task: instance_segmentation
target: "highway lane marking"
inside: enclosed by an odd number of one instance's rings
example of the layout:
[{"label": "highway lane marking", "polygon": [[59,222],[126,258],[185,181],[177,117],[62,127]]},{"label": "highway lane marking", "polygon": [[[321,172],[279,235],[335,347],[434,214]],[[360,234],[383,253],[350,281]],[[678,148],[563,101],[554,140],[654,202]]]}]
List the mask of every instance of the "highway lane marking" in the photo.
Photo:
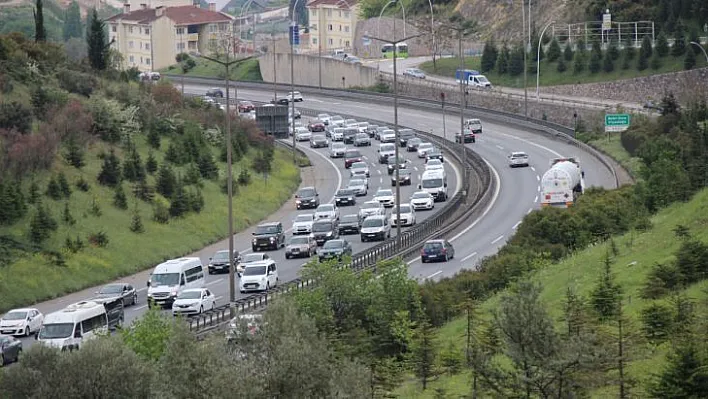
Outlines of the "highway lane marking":
[{"label": "highway lane marking", "polygon": [[361,157],[366,160],[368,160],[368,157],[364,155]]},{"label": "highway lane marking", "polygon": [[383,183],[383,179],[381,176],[379,181],[381,185]]},{"label": "highway lane marking", "polygon": [[416,166],[414,166],[414,170],[417,171],[418,171],[418,167]]},{"label": "highway lane marking", "polygon": [[537,170],[532,166],[531,165],[530,169],[535,172]]},{"label": "highway lane marking", "polygon": [[473,252],[472,254],[468,255],[461,259],[461,262],[465,262],[467,260],[477,255],[477,252]]},{"label": "highway lane marking", "polygon": [[500,146],[501,145],[496,145],[497,148],[501,150],[504,150],[504,147]]},{"label": "highway lane marking", "polygon": [[504,238],[504,235],[501,235],[491,242],[491,244],[495,244],[496,243]]},{"label": "highway lane marking", "polygon": [[134,309],[136,311],[141,310],[145,308],[147,308],[148,305],[143,305]]},{"label": "highway lane marking", "polygon": [[522,222],[523,221],[519,221],[512,227],[512,230],[518,229],[517,228]]},{"label": "highway lane marking", "polygon": [[220,282],[224,280],[224,278],[220,278],[218,279],[205,284],[207,286],[209,286]]},{"label": "highway lane marking", "polygon": [[540,181],[540,176],[538,175],[536,175],[537,181]]},{"label": "highway lane marking", "polygon": [[557,157],[561,157],[563,156],[559,153],[547,147],[530,141],[522,138],[507,134],[499,132],[495,132],[495,134],[499,134],[500,135],[518,140],[542,149],[549,152],[550,153],[556,155]]},{"label": "highway lane marking", "polygon": [[530,214],[533,210],[533,208],[529,208],[527,212],[527,214]]},{"label": "highway lane marking", "polygon": [[137,289],[136,292],[141,292],[147,290],[147,287],[142,287],[144,288]]},{"label": "highway lane marking", "polygon": [[442,273],[442,271],[440,270],[432,274],[427,277],[426,278],[426,279],[430,279]]},{"label": "highway lane marking", "polygon": [[537,185],[537,191],[540,192],[541,190],[540,184],[538,187]]},{"label": "highway lane marking", "polygon": [[377,169],[378,174],[381,175],[382,174],[381,170]]},{"label": "highway lane marking", "polygon": [[538,195],[537,195],[534,200],[534,203],[538,202]]}]

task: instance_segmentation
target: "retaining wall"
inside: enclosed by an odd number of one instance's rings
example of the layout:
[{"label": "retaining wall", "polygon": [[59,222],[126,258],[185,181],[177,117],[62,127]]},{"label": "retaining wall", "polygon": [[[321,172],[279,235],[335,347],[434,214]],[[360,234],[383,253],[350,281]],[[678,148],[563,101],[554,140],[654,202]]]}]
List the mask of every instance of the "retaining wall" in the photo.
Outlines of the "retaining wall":
[{"label": "retaining wall", "polygon": [[[375,85],[378,81],[378,73],[376,69],[347,63],[329,58],[308,55],[294,54],[294,80],[296,85],[319,86],[320,64],[321,61],[322,86],[330,88],[369,87]],[[290,53],[275,53],[275,77],[278,83],[287,84],[291,82]],[[273,82],[274,76],[273,64],[274,60],[273,54],[268,54],[259,58],[261,76],[265,82]]]}]

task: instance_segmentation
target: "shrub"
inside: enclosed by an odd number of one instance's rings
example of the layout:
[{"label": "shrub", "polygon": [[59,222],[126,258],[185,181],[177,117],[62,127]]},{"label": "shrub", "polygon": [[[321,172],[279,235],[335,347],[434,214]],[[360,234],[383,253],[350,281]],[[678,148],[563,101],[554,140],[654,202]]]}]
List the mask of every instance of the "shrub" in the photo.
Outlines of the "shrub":
[{"label": "shrub", "polygon": [[93,216],[98,217],[102,216],[102,212],[100,204],[97,199],[96,197],[93,197],[91,203],[89,207],[88,213]]},{"label": "shrub", "polygon": [[88,182],[82,177],[84,176],[80,176],[77,180],[75,184],[75,185],[79,190],[83,192],[87,192],[90,190],[90,186]]},{"label": "shrub", "polygon": [[198,169],[202,177],[206,179],[212,180],[218,178],[218,168],[215,162],[212,154],[209,149],[204,149],[201,153],[198,160]]},{"label": "shrub", "polygon": [[72,240],[71,237],[67,236],[64,247],[70,252],[73,253],[77,253],[81,251],[85,246],[84,241],[77,235],[75,239]]},{"label": "shrub", "polygon": [[145,169],[148,173],[152,175],[153,174],[157,171],[158,167],[157,160],[156,160],[152,151],[149,151],[147,160],[146,161],[145,165]]},{"label": "shrub", "polygon": [[694,239],[690,239],[682,242],[680,247],[676,254],[676,269],[683,277],[685,283],[688,284],[705,279],[708,275],[708,246],[700,241]]},{"label": "shrub", "polygon": [[657,55],[662,58],[668,55],[669,53],[669,47],[667,38],[663,31],[662,33],[661,31],[657,37],[655,49]]},{"label": "shrub", "polygon": [[96,79],[93,75],[70,70],[66,69],[62,69],[56,74],[60,87],[72,93],[78,94],[83,96],[90,97],[93,91],[93,88],[98,86],[98,83]]},{"label": "shrub", "polygon": [[126,210],[128,208],[127,199],[127,198],[123,189],[122,185],[118,184],[116,187],[113,198],[113,205],[117,208],[122,210]]},{"label": "shrub", "polygon": [[203,210],[205,203],[204,198],[199,188],[198,187],[194,193],[189,193],[189,197],[190,210],[195,211],[193,212],[199,213]]},{"label": "shrub", "polygon": [[141,180],[136,183],[133,187],[133,195],[137,198],[145,202],[152,202],[154,198],[155,190],[148,184],[146,180]]},{"label": "shrub", "polygon": [[584,53],[580,52],[581,51],[576,51],[574,58],[573,65],[573,73],[576,74],[582,73],[585,69],[586,60],[585,57]]},{"label": "shrub", "polygon": [[692,51],[687,51],[684,60],[684,68],[685,70],[689,70],[694,68],[696,64],[696,56],[694,52]]},{"label": "shrub", "polygon": [[103,160],[102,168],[97,178],[99,183],[110,187],[114,187],[120,183],[122,174],[121,173],[121,167],[120,162],[112,148],[110,152]]},{"label": "shrub", "polygon": [[158,200],[155,204],[153,212],[153,220],[158,223],[165,224],[169,222],[170,216],[169,208],[168,207],[163,200]]},{"label": "shrub", "polygon": [[568,62],[572,61],[574,57],[574,53],[571,45],[567,43],[563,51],[563,59]]},{"label": "shrub", "polygon": [[173,193],[171,200],[169,211],[171,217],[180,217],[187,213],[191,209],[190,199],[188,193],[187,193],[181,180],[178,180]]},{"label": "shrub", "polygon": [[80,170],[85,164],[84,159],[84,148],[74,137],[68,139],[66,143],[66,151],[64,155],[65,160],[72,166]]},{"label": "shrub", "polygon": [[556,38],[554,37],[551,41],[548,49],[547,58],[549,62],[554,62],[561,58],[561,51],[560,46]]},{"label": "shrub", "polygon": [[603,64],[602,67],[604,72],[609,73],[613,71],[614,69],[614,63],[612,59],[609,55],[606,55],[603,60]]},{"label": "shrub", "polygon": [[72,192],[70,186],[66,177],[63,172],[60,172],[57,177],[57,183],[59,187],[62,197],[67,198],[69,198]]},{"label": "shrub", "polygon": [[140,234],[144,232],[145,230],[140,213],[136,203],[133,213],[130,226],[129,228],[133,233]]},{"label": "shrub", "polygon": [[558,73],[563,73],[567,70],[567,66],[563,58],[559,58],[557,65],[557,69],[556,67]]},{"label": "shrub", "polygon": [[52,176],[49,181],[47,185],[46,194],[48,197],[54,200],[59,200],[63,198],[63,195],[61,191],[61,188],[58,183],[54,176]]},{"label": "shrub", "polygon": [[238,179],[238,184],[244,186],[250,184],[251,180],[251,176],[247,169],[243,168],[239,174]]},{"label": "shrub", "polygon": [[159,169],[158,174],[156,181],[156,191],[161,194],[166,198],[171,198],[174,192],[175,188],[177,184],[176,178],[173,170],[167,163],[163,163]]},{"label": "shrub", "polygon": [[44,241],[50,237],[53,231],[57,230],[58,226],[57,222],[52,216],[48,208],[42,204],[38,204],[34,214],[30,220],[29,231],[29,239],[34,243],[38,244]]},{"label": "shrub", "polygon": [[23,134],[29,133],[31,131],[32,117],[32,110],[20,103],[12,101],[14,102],[4,102],[0,103],[0,128],[5,129],[14,129]]},{"label": "shrub", "polygon": [[144,167],[140,156],[134,146],[130,150],[128,156],[123,165],[123,177],[127,180],[133,182],[144,180],[146,176],[145,168]]},{"label": "shrub", "polygon": [[657,69],[661,68],[661,58],[657,55],[659,54],[656,54],[651,58],[650,63],[650,68],[654,70],[659,70]]},{"label": "shrub", "polygon": [[641,317],[643,325],[643,330],[647,339],[654,343],[660,343],[667,339],[673,327],[673,314],[670,308],[665,305],[657,303],[653,303],[643,309],[641,313]]},{"label": "shrub", "polygon": [[657,299],[682,286],[684,278],[678,269],[673,264],[655,264],[649,273],[646,281],[642,290],[642,296],[647,299]]},{"label": "shrub", "polygon": [[159,132],[155,128],[151,128],[148,132],[147,137],[147,141],[149,146],[157,150],[160,149],[161,143],[161,137]]},{"label": "shrub", "polygon": [[0,182],[0,224],[5,225],[10,225],[22,218],[26,213],[27,207],[24,195],[23,195],[20,182]]},{"label": "shrub", "polygon": [[65,206],[62,213],[62,221],[66,224],[70,226],[75,224],[77,222],[76,221],[70,211],[69,202],[65,202]]},{"label": "shrub", "polygon": [[88,239],[89,243],[95,246],[102,248],[107,246],[109,242],[108,234],[102,231],[99,231],[94,233],[89,234]]}]

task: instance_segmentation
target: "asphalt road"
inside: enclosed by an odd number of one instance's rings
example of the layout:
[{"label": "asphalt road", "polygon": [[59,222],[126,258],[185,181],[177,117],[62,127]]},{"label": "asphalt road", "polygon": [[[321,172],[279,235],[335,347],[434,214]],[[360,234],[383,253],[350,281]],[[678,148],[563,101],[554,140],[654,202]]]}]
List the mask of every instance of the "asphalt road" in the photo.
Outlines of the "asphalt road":
[{"label": "asphalt road", "polygon": [[[304,177],[301,187],[315,185],[320,195],[321,203],[333,203],[334,195],[338,188],[346,186],[349,180],[349,170],[345,169],[343,159],[331,159],[328,155],[328,148],[311,149],[308,142],[302,142],[297,145],[307,153],[313,165],[308,171],[309,175]],[[376,152],[379,142],[372,140],[372,147],[358,147],[369,167],[371,176],[367,196],[357,197],[357,206],[340,207],[340,216],[358,212],[360,204],[372,199],[378,188],[392,188],[386,166],[379,164]],[[125,315],[127,325],[147,310],[146,284],[150,270],[119,280],[133,284],[139,291],[138,305],[126,308]],[[299,270],[309,259],[285,259],[285,249],[267,252],[277,262],[281,284],[299,277]],[[407,202],[416,189],[421,175],[425,168],[423,160],[418,158],[416,153],[407,153],[404,148],[401,154],[409,160],[413,180],[411,185],[401,187],[401,198]],[[217,297],[217,306],[229,303],[229,287],[228,274],[216,274],[206,276],[206,285]],[[54,300],[35,305],[44,315],[61,309],[67,305],[91,297],[95,288]],[[278,212],[267,219],[267,221],[281,221],[284,226],[289,240],[293,220],[297,214],[314,213],[314,209],[297,211],[293,199],[284,205]],[[242,254],[251,252],[252,228],[234,235],[234,246]],[[460,171],[456,167],[445,161],[445,167],[447,171],[450,197],[457,193]],[[224,240],[189,256],[198,256],[206,267],[210,258],[216,250],[228,249],[228,242]],[[350,242],[354,253],[377,244],[372,242],[362,243],[358,235],[341,236]],[[416,213],[417,222],[421,222],[442,208],[446,203],[437,203],[433,211],[420,211]],[[27,348],[35,342],[32,338],[23,338],[23,345]],[[238,276],[236,286],[236,299],[243,297],[238,291]],[[303,117],[302,123],[307,125],[307,118]],[[392,236],[395,236],[396,229],[392,228]],[[391,213],[390,207],[386,212],[389,217]],[[358,121],[367,121],[364,117]],[[403,232],[409,227],[403,227]]]}]

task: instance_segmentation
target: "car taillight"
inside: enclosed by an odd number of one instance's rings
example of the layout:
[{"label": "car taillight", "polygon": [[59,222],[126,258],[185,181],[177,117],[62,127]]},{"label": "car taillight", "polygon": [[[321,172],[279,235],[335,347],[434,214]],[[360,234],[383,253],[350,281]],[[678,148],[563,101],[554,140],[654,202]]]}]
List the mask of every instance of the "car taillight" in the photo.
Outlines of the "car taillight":
[{"label": "car taillight", "polygon": [[422,257],[425,253],[425,250],[423,249],[421,249],[420,253]]},{"label": "car taillight", "polygon": [[549,194],[548,193],[545,197],[546,200],[550,200],[551,199],[551,195]]},{"label": "car taillight", "polygon": [[447,250],[446,248],[443,248],[441,252],[442,254],[446,254]]}]

